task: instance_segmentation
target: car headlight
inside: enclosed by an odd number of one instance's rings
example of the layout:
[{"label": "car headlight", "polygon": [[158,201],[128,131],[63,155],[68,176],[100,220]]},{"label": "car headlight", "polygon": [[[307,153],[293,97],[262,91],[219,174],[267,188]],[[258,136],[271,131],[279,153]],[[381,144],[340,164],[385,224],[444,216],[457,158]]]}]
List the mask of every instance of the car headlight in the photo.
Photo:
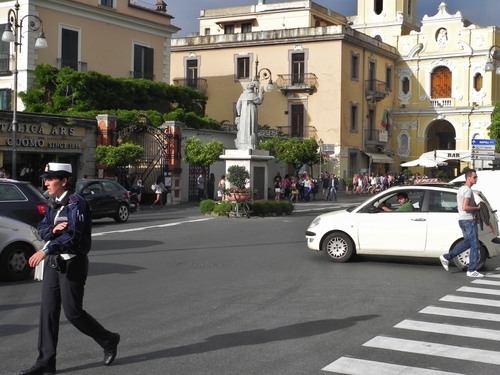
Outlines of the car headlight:
[{"label": "car headlight", "polygon": [[312,228],[320,224],[321,219],[322,218],[318,217],[314,219],[309,226],[309,228]]}]

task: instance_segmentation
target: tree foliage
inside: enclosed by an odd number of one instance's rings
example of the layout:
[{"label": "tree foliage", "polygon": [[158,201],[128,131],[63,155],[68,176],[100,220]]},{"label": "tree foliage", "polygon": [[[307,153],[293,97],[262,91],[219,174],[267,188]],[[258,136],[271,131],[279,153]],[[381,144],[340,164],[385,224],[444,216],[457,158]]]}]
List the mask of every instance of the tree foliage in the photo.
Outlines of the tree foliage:
[{"label": "tree foliage", "polygon": [[57,113],[70,111],[79,112],[114,110],[138,110],[142,111],[153,110],[163,114],[171,112],[173,106],[187,113],[192,113],[196,116],[204,117],[207,96],[188,87],[176,86],[144,79],[116,78],[93,71],[86,73],[81,73],[67,67],[60,70],[48,64],[39,64],[34,71],[34,82],[33,87],[19,94],[28,112]]},{"label": "tree foliage", "polygon": [[311,166],[319,163],[320,159],[319,145],[315,139],[308,139],[300,140],[297,138],[288,138],[274,137],[270,139],[259,143],[258,148],[261,149],[270,151],[277,161],[291,164],[295,170],[295,174],[297,175],[302,167],[307,164]]},{"label": "tree foliage", "polygon": [[123,166],[130,165],[137,165],[139,162],[144,150],[142,147],[131,143],[124,143],[118,146],[104,146],[100,145],[96,147],[96,150],[94,156],[97,164],[102,165],[106,167]]},{"label": "tree foliage", "polygon": [[213,140],[203,145],[199,138],[193,136],[186,141],[185,156],[184,160],[185,162],[205,167],[207,167],[219,160],[220,156],[224,153],[224,146],[222,142]]},{"label": "tree foliage", "polygon": [[233,165],[228,168],[226,180],[239,189],[244,189],[247,183],[250,179],[250,174],[248,170],[243,166],[237,165]]},{"label": "tree foliage", "polygon": [[500,103],[497,103],[493,111],[491,124],[489,128],[489,135],[490,139],[493,139],[497,141],[496,144],[496,152],[500,152]]}]

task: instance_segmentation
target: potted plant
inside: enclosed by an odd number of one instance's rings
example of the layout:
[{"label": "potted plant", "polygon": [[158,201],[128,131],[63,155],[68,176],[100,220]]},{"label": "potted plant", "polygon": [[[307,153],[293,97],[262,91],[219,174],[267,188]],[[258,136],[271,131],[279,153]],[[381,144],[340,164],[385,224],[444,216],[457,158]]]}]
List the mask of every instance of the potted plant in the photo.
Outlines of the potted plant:
[{"label": "potted plant", "polygon": [[247,201],[251,194],[251,190],[246,186],[250,179],[250,174],[244,166],[234,165],[228,168],[226,176],[226,180],[231,184],[230,188],[225,190],[225,193],[229,201]]},{"label": "potted plant", "polygon": [[353,178],[344,178],[344,183],[346,192],[352,191],[351,190],[353,186]]}]

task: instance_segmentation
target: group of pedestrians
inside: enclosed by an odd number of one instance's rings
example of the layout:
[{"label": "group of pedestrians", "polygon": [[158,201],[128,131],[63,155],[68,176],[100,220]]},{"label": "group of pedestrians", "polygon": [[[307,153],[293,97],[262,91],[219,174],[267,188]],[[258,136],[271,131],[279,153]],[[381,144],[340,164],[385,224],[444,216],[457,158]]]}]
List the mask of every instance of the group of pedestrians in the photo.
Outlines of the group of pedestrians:
[{"label": "group of pedestrians", "polygon": [[327,172],[323,172],[317,180],[313,179],[307,172],[302,173],[299,177],[287,174],[282,178],[279,172],[278,172],[273,181],[273,185],[274,199],[277,201],[284,199],[285,200],[289,200],[293,203],[302,202],[310,202],[316,200],[316,195],[321,187],[324,200],[336,201],[339,184],[339,178],[334,174],[330,174]]},{"label": "group of pedestrians", "polygon": [[363,172],[354,174],[353,179],[353,185],[352,192],[355,194],[375,194],[379,192],[387,189],[393,186],[405,184],[405,178],[402,173],[396,174],[389,172],[383,174],[379,174]]}]

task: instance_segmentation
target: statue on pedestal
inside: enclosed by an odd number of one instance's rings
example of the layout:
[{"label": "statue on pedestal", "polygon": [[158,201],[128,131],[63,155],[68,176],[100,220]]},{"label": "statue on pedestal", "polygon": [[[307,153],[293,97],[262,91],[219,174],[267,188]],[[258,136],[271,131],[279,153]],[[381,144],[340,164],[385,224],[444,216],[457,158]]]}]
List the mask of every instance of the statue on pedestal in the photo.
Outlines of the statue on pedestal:
[{"label": "statue on pedestal", "polygon": [[264,88],[259,86],[259,82],[256,80],[248,84],[238,99],[236,107],[238,117],[236,118],[235,122],[238,128],[237,137],[235,141],[236,148],[239,150],[255,149],[257,144],[258,121],[257,106],[263,103],[264,97]]}]

